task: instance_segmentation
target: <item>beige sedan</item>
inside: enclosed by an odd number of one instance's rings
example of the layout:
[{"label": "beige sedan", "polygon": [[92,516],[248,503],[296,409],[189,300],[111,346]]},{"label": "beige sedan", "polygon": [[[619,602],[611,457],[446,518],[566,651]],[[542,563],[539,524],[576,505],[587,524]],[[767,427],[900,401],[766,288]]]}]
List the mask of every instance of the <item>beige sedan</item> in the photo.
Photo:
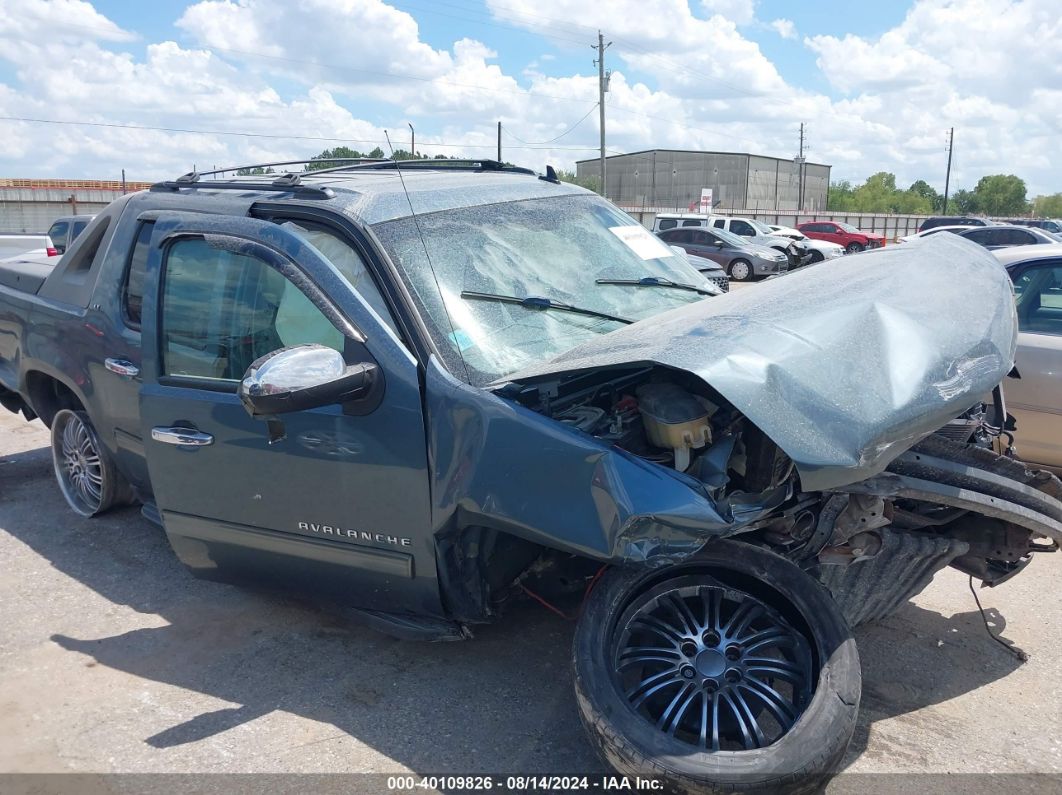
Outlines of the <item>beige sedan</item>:
[{"label": "beige sedan", "polygon": [[997,249],[992,252],[1007,269],[1015,285],[1019,331],[1016,367],[1020,377],[1007,379],[1004,384],[1007,409],[1016,419],[1016,452],[1020,459],[1062,470],[1062,244]]}]

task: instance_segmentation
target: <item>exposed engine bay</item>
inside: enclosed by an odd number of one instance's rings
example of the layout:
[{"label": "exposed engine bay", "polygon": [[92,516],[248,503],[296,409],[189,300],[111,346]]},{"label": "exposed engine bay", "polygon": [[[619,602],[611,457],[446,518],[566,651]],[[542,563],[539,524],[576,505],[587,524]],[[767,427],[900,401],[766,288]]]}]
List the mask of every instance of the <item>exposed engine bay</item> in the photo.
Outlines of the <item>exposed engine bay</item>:
[{"label": "exposed engine bay", "polygon": [[599,371],[522,387],[512,384],[505,392],[527,407],[633,455],[667,468],[730,514],[742,539],[769,548],[800,564],[828,587],[852,625],[886,616],[928,585],[935,572],[949,565],[993,587],[1021,571],[1037,552],[1057,551],[1062,533],[1062,485],[1056,477],[994,452],[996,443],[1007,449],[1007,417],[998,388],[993,405],[978,403],[897,458],[879,476],[828,491],[804,492],[794,462],[755,425],[700,380],[664,367]]}]

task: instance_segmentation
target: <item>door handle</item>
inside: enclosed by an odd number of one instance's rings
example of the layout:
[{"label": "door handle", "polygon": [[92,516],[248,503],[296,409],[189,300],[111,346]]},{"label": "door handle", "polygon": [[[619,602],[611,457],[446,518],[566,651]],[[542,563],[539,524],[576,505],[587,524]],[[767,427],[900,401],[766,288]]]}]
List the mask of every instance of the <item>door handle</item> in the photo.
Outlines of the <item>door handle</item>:
[{"label": "door handle", "polygon": [[106,358],[104,363],[106,369],[121,376],[128,377],[136,377],[139,373],[139,368],[132,363],[124,359],[110,358]]},{"label": "door handle", "polygon": [[215,439],[212,435],[188,428],[180,427],[154,427],[151,432],[152,440],[180,446],[207,446],[212,444]]}]

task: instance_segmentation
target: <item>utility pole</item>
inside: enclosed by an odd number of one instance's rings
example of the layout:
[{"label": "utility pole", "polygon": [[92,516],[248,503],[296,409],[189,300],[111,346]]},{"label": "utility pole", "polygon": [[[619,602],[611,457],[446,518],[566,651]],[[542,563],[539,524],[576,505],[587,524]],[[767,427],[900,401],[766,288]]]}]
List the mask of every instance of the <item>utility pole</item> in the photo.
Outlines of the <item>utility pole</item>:
[{"label": "utility pole", "polygon": [[500,164],[502,161],[502,124],[500,119],[497,124],[497,160]]},{"label": "utility pole", "polygon": [[805,141],[805,137],[804,133],[805,123],[800,123],[799,146],[799,153],[795,160],[798,167],[798,192],[797,213],[803,212],[804,188],[804,167],[805,159],[804,155]]},{"label": "utility pole", "polygon": [[947,215],[949,189],[950,185],[950,173],[952,161],[952,155],[954,135],[954,128],[950,128],[949,132],[948,155],[945,190],[944,194],[942,214]]},{"label": "utility pole", "polygon": [[606,186],[607,188],[605,144],[605,94],[608,90],[607,81],[611,73],[606,73],[604,65],[604,52],[613,42],[605,43],[600,29],[598,36],[598,44],[590,46],[598,52],[598,58],[593,62],[598,66],[599,76],[599,118],[600,140],[600,165],[601,195],[607,199]]},{"label": "utility pole", "polygon": [[407,122],[407,126],[409,126],[411,133],[411,148],[410,152],[411,158],[409,159],[416,159],[415,150],[415,131],[412,123]]}]

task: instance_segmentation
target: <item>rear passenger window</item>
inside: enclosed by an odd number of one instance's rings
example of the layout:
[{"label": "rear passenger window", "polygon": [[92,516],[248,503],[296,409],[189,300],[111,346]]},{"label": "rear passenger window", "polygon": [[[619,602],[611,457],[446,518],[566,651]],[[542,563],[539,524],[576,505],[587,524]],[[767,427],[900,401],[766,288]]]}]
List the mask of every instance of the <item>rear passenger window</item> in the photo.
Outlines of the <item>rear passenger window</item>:
[{"label": "rear passenger window", "polygon": [[685,220],[681,223],[683,227],[698,227],[702,225],[702,222],[699,220]]},{"label": "rear passenger window", "polygon": [[122,292],[122,311],[126,325],[136,329],[140,328],[141,320],[146,267],[150,243],[154,222],[143,222],[140,226],[127,264]]},{"label": "rear passenger window", "polygon": [[270,352],[297,344],[314,343],[342,351],[345,338],[298,287],[264,262],[254,257],[214,248],[201,238],[175,242],[167,253],[164,272],[161,327],[164,374],[223,380],[239,380],[253,361]]},{"label": "rear passenger window", "polygon": [[73,224],[70,240],[72,242],[76,239],[79,234],[83,231],[87,224],[87,221],[78,221]]},{"label": "rear passenger window", "polygon": [[662,231],[675,228],[678,225],[676,220],[669,219],[660,221],[658,229]]},{"label": "rear passenger window", "polygon": [[724,228],[725,224],[725,219],[717,219],[713,222],[713,226],[717,228]]}]

